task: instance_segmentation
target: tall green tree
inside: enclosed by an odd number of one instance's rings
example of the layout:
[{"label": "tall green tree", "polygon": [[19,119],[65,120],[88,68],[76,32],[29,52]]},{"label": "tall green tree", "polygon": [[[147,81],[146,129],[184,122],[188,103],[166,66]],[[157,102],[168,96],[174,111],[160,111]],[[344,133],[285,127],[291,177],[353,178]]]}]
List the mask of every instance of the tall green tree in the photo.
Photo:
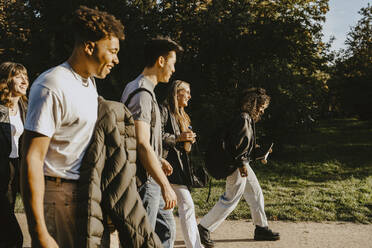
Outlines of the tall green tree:
[{"label": "tall green tree", "polygon": [[241,88],[254,86],[265,87],[273,97],[272,105],[269,110],[270,126],[279,129],[293,127],[298,127],[316,117],[322,104],[325,93],[325,80],[321,76],[327,68],[328,57],[325,52],[327,45],[321,41],[321,32],[324,16],[328,10],[328,0],[304,1],[268,1],[246,0],[194,1],[176,1],[166,0],[160,2],[163,29],[178,39],[186,49],[177,68],[177,76],[191,81],[194,94],[193,103],[193,114],[197,116],[196,120],[205,120],[202,126],[209,127],[208,122],[222,122],[231,114],[238,93]]},{"label": "tall green tree", "polygon": [[341,54],[337,60],[334,69],[333,77],[331,81],[331,89],[332,93],[340,107],[339,110],[348,115],[357,116],[362,119],[372,119],[372,111],[371,107],[372,103],[372,22],[372,7],[369,3],[368,6],[359,11],[361,18],[356,25],[357,26],[352,27],[345,42],[346,48]]},{"label": "tall green tree", "polygon": [[[321,30],[325,15],[328,10],[328,0],[159,0],[138,1],[132,0],[27,0],[1,1],[6,8],[12,8],[13,4],[22,5],[26,14],[7,11],[4,23],[9,23],[10,17],[14,18],[15,28],[26,26],[28,31],[26,41],[21,44],[12,44],[9,40],[14,40],[11,35],[6,34],[6,39],[1,39],[1,45],[6,54],[1,58],[12,59],[11,54],[23,55],[23,61],[30,70],[31,78],[35,78],[39,73],[66,60],[71,51],[73,42],[69,25],[71,14],[79,5],[98,8],[113,14],[123,21],[125,28],[126,40],[121,44],[120,63],[103,83],[98,84],[100,93],[107,98],[118,100],[125,85],[141,72],[143,67],[142,58],[143,44],[145,40],[158,35],[167,35],[179,42],[186,51],[178,57],[175,78],[191,82],[193,96],[190,111],[200,136],[210,136],[211,124],[216,127],[219,123],[226,122],[234,108],[237,95],[242,88],[255,86],[266,88],[272,97],[272,103],[267,115],[269,128],[281,134],[285,128],[300,127],[318,115],[326,93],[325,82],[328,57],[326,51],[328,46],[321,41]],[[167,87],[157,86],[161,97]],[[17,53],[9,52],[13,46]]]},{"label": "tall green tree", "polygon": [[25,1],[15,0],[0,0],[0,51],[1,61],[5,60],[16,61],[24,63],[25,59],[29,56],[27,49],[29,47],[30,43],[32,20],[32,11],[29,5]]}]

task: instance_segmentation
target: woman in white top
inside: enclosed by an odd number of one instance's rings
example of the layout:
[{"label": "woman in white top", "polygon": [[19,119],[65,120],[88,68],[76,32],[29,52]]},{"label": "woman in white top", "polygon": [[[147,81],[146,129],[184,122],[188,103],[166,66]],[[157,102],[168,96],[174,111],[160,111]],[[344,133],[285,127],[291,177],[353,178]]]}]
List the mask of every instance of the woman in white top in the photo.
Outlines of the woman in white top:
[{"label": "woman in white top", "polygon": [[16,195],[19,189],[20,147],[21,136],[24,129],[23,124],[25,120],[26,114],[27,101],[26,94],[29,84],[26,68],[21,64],[10,62],[5,62],[0,65],[0,148],[0,217],[1,229],[6,228],[0,232],[0,247],[22,247],[23,242],[23,238],[21,230],[14,213],[14,208],[16,199]]}]

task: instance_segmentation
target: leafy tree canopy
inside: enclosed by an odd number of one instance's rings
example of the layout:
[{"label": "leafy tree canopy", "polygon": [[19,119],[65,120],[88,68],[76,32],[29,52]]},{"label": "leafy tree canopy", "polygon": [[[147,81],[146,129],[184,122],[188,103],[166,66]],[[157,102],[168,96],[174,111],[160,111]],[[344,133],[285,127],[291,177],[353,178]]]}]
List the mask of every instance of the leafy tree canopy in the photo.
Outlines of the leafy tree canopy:
[{"label": "leafy tree canopy", "polygon": [[[145,40],[158,35],[167,35],[176,40],[185,48],[185,52],[178,57],[174,78],[189,81],[192,86],[193,99],[189,110],[194,123],[202,135],[209,136],[210,126],[226,121],[234,110],[237,93],[243,88],[255,86],[266,88],[272,97],[272,103],[268,111],[266,124],[279,135],[283,128],[299,127],[310,122],[320,114],[327,95],[328,65],[330,58],[328,51],[329,45],[322,42],[322,27],[328,7],[328,0],[165,0],[161,1],[111,0],[69,0],[65,1],[49,0],[3,0],[0,4],[0,29],[2,36],[0,40],[0,50],[3,60],[15,60],[25,64],[29,70],[32,80],[45,69],[63,62],[69,55],[73,45],[69,25],[72,12],[80,5],[95,7],[113,14],[122,20],[125,27],[126,39],[122,44],[119,56],[120,64],[103,83],[98,84],[100,93],[107,98],[118,100],[125,85],[141,72],[143,66],[142,59],[142,47]],[[159,96],[164,95],[165,86],[158,86]]]}]

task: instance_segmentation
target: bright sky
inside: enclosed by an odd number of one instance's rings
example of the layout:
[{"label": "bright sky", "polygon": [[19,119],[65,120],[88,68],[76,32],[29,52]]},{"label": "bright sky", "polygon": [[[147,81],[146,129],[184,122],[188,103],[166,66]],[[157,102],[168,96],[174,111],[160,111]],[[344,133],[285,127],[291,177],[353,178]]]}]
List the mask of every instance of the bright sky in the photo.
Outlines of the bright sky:
[{"label": "bright sky", "polygon": [[326,21],[323,27],[324,38],[322,39],[325,41],[329,41],[330,37],[333,36],[337,39],[333,42],[332,49],[334,50],[338,50],[341,48],[346,48],[344,43],[346,39],[347,33],[350,32],[350,28],[356,25],[358,20],[361,19],[361,15],[357,12],[363,7],[367,7],[368,3],[372,4],[372,0],[329,0],[329,6],[330,10],[326,15]]}]

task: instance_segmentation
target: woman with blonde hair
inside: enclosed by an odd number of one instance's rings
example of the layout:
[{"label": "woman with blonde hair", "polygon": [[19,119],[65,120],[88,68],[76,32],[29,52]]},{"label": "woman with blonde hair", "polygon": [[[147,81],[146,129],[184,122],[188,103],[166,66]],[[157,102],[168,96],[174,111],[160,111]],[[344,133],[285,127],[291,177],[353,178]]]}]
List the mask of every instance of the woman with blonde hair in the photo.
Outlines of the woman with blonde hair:
[{"label": "woman with blonde hair", "polygon": [[178,208],[181,226],[184,238],[185,244],[187,248],[198,248],[203,247],[201,243],[196,221],[194,204],[190,193],[190,189],[192,184],[193,178],[192,170],[189,158],[189,153],[195,140],[196,135],[191,129],[191,120],[184,108],[188,106],[188,102],[191,97],[189,83],[179,80],[177,80],[172,83],[167,99],[161,108],[163,143],[163,157],[173,166],[173,173],[168,178],[177,196]]},{"label": "woman with blonde hair", "polygon": [[6,228],[6,232],[0,231],[0,247],[22,247],[23,242],[23,238],[21,230],[14,213],[16,195],[19,190],[19,186],[20,150],[20,138],[24,130],[24,125],[26,114],[27,101],[26,94],[29,84],[26,67],[18,63],[9,62],[5,62],[0,65],[0,141],[1,145],[0,154],[0,220],[1,226]]}]

